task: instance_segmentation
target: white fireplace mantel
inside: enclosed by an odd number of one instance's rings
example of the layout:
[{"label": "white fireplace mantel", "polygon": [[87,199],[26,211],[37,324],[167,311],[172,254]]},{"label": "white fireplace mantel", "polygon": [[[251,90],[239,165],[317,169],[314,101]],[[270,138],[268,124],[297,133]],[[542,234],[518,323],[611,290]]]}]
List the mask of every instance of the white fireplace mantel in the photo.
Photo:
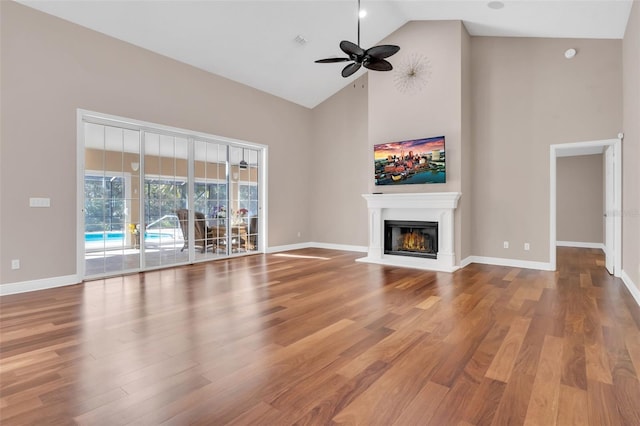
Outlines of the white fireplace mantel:
[{"label": "white fireplace mantel", "polygon": [[[392,194],[362,194],[367,201],[369,221],[369,239],[368,256],[356,261],[431,270],[452,272],[458,269],[455,259],[454,242],[454,211],[457,207],[461,194],[457,192],[450,192],[446,193],[414,193]],[[384,220],[412,220],[438,222],[438,248],[437,259],[410,257],[384,254]]]}]

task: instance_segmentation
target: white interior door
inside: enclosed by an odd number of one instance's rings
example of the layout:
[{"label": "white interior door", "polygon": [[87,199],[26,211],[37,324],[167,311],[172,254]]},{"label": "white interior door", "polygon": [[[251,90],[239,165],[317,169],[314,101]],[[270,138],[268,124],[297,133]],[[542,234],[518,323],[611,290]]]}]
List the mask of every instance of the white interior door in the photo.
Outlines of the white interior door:
[{"label": "white interior door", "polygon": [[610,274],[614,274],[614,261],[617,254],[615,251],[614,213],[616,211],[614,183],[614,146],[608,146],[605,151],[605,210],[604,214],[605,220],[605,267]]}]

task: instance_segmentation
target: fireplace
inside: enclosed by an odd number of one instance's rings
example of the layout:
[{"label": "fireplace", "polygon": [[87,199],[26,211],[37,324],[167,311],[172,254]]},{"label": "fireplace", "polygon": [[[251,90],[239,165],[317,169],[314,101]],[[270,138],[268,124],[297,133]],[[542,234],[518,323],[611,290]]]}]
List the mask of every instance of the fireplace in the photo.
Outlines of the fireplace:
[{"label": "fireplace", "polygon": [[[452,272],[458,269],[454,247],[454,212],[462,194],[451,192],[433,193],[363,194],[367,202],[369,221],[369,245],[366,257],[356,260],[360,262],[374,263],[399,267],[408,267],[429,270]],[[392,246],[390,248],[385,246],[385,223],[391,221],[401,222],[400,228],[408,228],[413,229],[408,238],[409,250],[398,250]],[[437,229],[426,233],[432,238],[425,236],[424,231],[415,229],[414,225],[407,226],[403,224],[410,221],[426,221],[430,224],[437,224]],[[396,235],[395,244],[399,243]],[[394,240],[392,235],[391,239],[392,245]],[[423,236],[426,241],[422,244]],[[419,250],[414,249],[418,246]],[[416,252],[420,255],[415,256]]]},{"label": "fireplace", "polygon": [[384,220],[384,254],[419,257],[433,259],[437,259],[438,247],[438,222]]}]

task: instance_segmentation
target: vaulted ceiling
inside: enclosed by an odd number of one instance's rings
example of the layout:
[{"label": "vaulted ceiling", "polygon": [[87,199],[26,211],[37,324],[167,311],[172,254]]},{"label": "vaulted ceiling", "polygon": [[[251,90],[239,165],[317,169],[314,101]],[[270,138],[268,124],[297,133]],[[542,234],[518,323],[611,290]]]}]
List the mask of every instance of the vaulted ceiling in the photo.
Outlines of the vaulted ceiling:
[{"label": "vaulted ceiling", "polygon": [[[357,0],[317,1],[309,0],[287,1],[256,0],[212,1],[170,0],[166,1],[66,0],[18,0],[23,4],[207,71],[247,85],[312,109],[366,71],[361,70],[349,79],[343,79],[339,74],[344,64],[314,64],[315,59],[341,55],[338,45],[342,39],[356,42]],[[361,25],[362,47],[371,47],[411,20],[461,20],[472,36],[591,38],[619,39],[623,37],[632,4],[632,0],[505,0],[501,2],[488,2],[484,0],[412,0],[396,1],[362,0],[362,8],[368,12]]]}]

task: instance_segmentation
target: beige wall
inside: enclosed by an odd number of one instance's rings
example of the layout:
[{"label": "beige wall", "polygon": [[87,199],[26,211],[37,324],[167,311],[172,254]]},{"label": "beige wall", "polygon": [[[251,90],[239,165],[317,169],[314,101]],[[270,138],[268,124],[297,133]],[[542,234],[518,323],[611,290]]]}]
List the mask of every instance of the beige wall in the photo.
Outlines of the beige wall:
[{"label": "beige wall", "polygon": [[[367,142],[368,80],[366,74],[318,106],[314,108],[312,129],[313,137],[312,160],[310,164],[312,172],[312,185],[310,190],[312,207],[310,220],[311,236],[307,236],[302,240],[328,243],[368,246],[367,210],[366,203],[361,195],[367,193],[373,167],[373,152]],[[342,68],[338,64],[336,74]]]},{"label": "beige wall", "polygon": [[604,243],[603,234],[604,191],[603,154],[557,158],[557,241],[596,243]]},{"label": "beige wall", "polygon": [[[549,144],[614,138],[622,127],[624,103],[624,215],[623,268],[638,285],[640,281],[640,200],[637,165],[640,160],[639,87],[639,7],[635,3],[624,43],[614,40],[585,40],[469,37],[460,22],[411,22],[384,40],[403,47],[392,63],[399,64],[405,54],[422,53],[432,61],[432,76],[427,88],[415,95],[400,94],[393,86],[393,73],[370,73],[311,111],[280,99],[11,2],[0,2],[1,29],[0,232],[0,284],[75,274],[76,253],[76,107],[269,145],[269,246],[308,241],[367,245],[366,204],[359,194],[381,190],[373,185],[372,144],[444,134],[447,138],[447,183],[443,185],[411,185],[383,188],[385,192],[424,192],[461,191],[463,195],[456,217],[456,244],[458,261],[469,255],[510,258],[545,262],[549,261]],[[51,196],[51,209],[29,209],[28,197]],[[561,55],[568,46],[578,49],[578,55],[569,62]],[[10,259],[21,259],[22,269],[10,271]],[[531,252],[522,251],[523,242],[531,243]],[[511,241],[511,249],[502,249],[503,240]]]},{"label": "beige wall", "polygon": [[[393,83],[394,73],[369,73],[369,132],[370,158],[373,157],[373,144],[444,135],[446,139],[446,184],[430,184],[375,187],[373,165],[367,170],[369,181],[369,192],[397,193],[402,192],[462,192],[462,96],[462,63],[463,31],[461,21],[421,21],[408,23],[380,43],[398,44],[402,50],[391,59],[393,64],[402,64],[403,59],[412,54],[422,54],[430,60],[432,72],[430,80],[425,88],[414,94],[407,94],[398,91]],[[461,201],[455,215],[455,244],[456,258],[460,261],[462,241],[461,221],[465,201]]]},{"label": "beige wall", "polygon": [[446,184],[403,185],[397,186],[374,186],[374,166],[369,169],[369,192],[439,192],[460,191],[461,187],[461,42],[462,34],[460,21],[437,21],[429,22],[422,21],[408,23],[380,43],[398,44],[401,48],[400,52],[390,59],[398,67],[410,54],[422,54],[431,61],[431,79],[424,89],[414,94],[401,93],[393,84],[394,72],[378,72],[369,74],[369,129],[370,155],[373,159],[373,145],[381,143],[444,135],[446,139]]},{"label": "beige wall", "polygon": [[623,42],[623,98],[624,120],[623,126],[625,137],[622,145],[623,155],[623,251],[622,268],[640,290],[640,173],[638,169],[640,162],[640,6],[639,2],[634,2]]},{"label": "beige wall", "polygon": [[[78,26],[12,2],[1,1],[1,72],[0,191],[3,197],[0,212],[0,284],[71,275],[76,274],[76,109],[80,108],[269,145],[269,246],[298,243],[297,231],[308,234],[309,177],[311,110]],[[51,209],[36,209],[27,207],[29,197],[51,197]],[[21,259],[21,270],[10,270],[10,259]]]},{"label": "beige wall", "polygon": [[473,254],[471,251],[472,245],[472,221],[473,213],[472,209],[473,203],[472,181],[473,177],[473,144],[472,117],[471,109],[472,105],[471,75],[472,71],[471,66],[471,38],[463,24],[461,27],[461,82],[462,86],[461,113],[462,120],[461,125],[461,188],[462,196],[459,202],[461,210],[461,245],[460,250],[461,254],[460,261]]},{"label": "beige wall", "polygon": [[[473,194],[472,251],[473,255],[543,262],[549,262],[549,195],[550,145],[555,144],[615,138],[622,125],[621,40],[594,40],[473,37],[472,42],[472,125],[474,136],[472,190]],[[564,59],[563,52],[570,47],[576,48],[579,54],[571,60]],[[530,243],[531,251],[523,251],[524,242]],[[510,241],[510,249],[504,249],[502,242]]]}]

